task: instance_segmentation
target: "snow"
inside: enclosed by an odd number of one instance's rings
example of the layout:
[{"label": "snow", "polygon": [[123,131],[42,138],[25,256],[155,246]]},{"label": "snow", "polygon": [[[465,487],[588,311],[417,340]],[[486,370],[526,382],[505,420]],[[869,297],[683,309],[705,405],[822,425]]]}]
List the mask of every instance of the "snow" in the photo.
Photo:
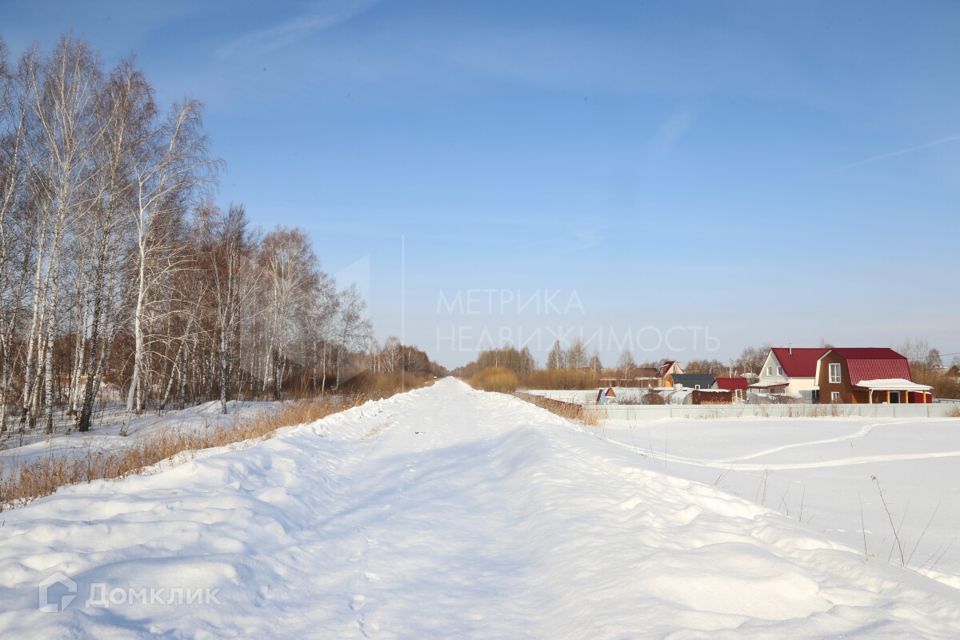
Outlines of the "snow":
[{"label": "snow", "polygon": [[779,419],[739,418],[703,420],[663,420],[648,422],[606,421],[601,432],[604,439],[657,461],[664,472],[716,485],[754,502],[762,502],[832,538],[863,551],[865,533],[870,558],[899,563],[896,542],[877,486],[879,482],[913,569],[960,589],[960,470],[960,419],[917,418],[908,420],[849,418]]},{"label": "snow", "polygon": [[[955,638],[960,632],[960,591],[881,560],[866,562],[856,547],[832,539],[773,510],[703,483],[663,473],[663,462],[593,428],[576,425],[509,396],[477,392],[447,378],[430,387],[354,408],[309,425],[290,428],[243,451],[213,451],[150,475],[71,487],[7,514],[0,530],[0,638],[256,637],[391,638],[504,638],[747,637],[751,638],[902,637]],[[79,597],[61,613],[39,612],[37,584],[57,571],[78,582]],[[86,605],[90,590],[114,595],[111,607]],[[202,603],[169,596],[179,590],[214,594]],[[141,596],[147,589],[165,596],[152,600]]]},{"label": "snow", "polygon": [[892,378],[890,379],[879,379],[863,380],[858,383],[857,386],[874,390],[894,390],[917,391],[929,391],[933,388],[928,385],[923,385],[901,378]]},{"label": "snow", "polygon": [[0,470],[8,474],[21,464],[28,464],[42,458],[52,456],[81,457],[91,452],[102,452],[122,449],[136,444],[137,439],[156,435],[169,430],[178,430],[184,432],[194,432],[230,424],[237,419],[276,409],[281,403],[254,401],[229,401],[227,407],[228,413],[224,416],[219,402],[213,401],[179,410],[166,411],[161,414],[147,413],[140,416],[131,415],[119,406],[110,407],[96,414],[93,426],[90,431],[82,433],[68,429],[69,419],[60,420],[53,435],[46,435],[42,428],[26,431],[22,446],[15,425],[0,441]]}]

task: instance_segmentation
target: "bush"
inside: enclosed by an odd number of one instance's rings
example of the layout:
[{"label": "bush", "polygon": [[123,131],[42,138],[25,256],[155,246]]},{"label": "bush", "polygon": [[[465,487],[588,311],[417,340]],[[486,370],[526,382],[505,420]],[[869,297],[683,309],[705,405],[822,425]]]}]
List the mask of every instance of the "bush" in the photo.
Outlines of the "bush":
[{"label": "bush", "polygon": [[960,379],[947,376],[940,371],[932,371],[915,367],[913,372],[915,381],[921,384],[929,385],[933,387],[933,393],[935,398],[960,399]]},{"label": "bush", "polygon": [[655,391],[648,391],[642,398],[642,404],[647,405],[661,405],[665,404],[665,401],[663,395]]},{"label": "bush", "polygon": [[595,411],[587,411],[584,406],[578,404],[565,402],[524,393],[516,393],[515,395],[521,399],[553,413],[566,419],[577,421],[590,426],[596,426],[600,424],[601,414]]},{"label": "bush", "polygon": [[601,376],[595,371],[591,369],[549,369],[533,371],[523,378],[523,387],[530,389],[583,389],[598,388],[600,384],[599,380]]},{"label": "bush", "polygon": [[398,371],[390,373],[374,373],[367,371],[363,371],[343,382],[335,392],[339,394],[358,395],[368,399],[380,399],[388,397],[396,393],[420,387],[432,381],[432,377],[424,373],[408,371],[404,372]]},{"label": "bush", "polygon": [[467,381],[473,387],[481,390],[507,393],[511,393],[515,391],[519,383],[519,379],[515,373],[508,369],[501,367],[488,367],[472,375]]}]

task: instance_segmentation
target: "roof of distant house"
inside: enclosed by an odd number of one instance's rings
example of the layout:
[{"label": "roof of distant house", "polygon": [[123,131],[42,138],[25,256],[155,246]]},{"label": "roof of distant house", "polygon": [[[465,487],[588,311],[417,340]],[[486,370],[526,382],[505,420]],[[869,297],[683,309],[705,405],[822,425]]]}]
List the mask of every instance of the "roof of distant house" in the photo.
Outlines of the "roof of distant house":
[{"label": "roof of distant house", "polygon": [[703,388],[710,388],[715,382],[715,377],[709,373],[687,373],[685,374],[674,374],[672,378],[675,385],[678,384],[690,388],[694,388],[699,385]]},{"label": "roof of distant house", "polygon": [[791,377],[815,377],[817,361],[830,349],[826,347],[810,348],[791,348],[772,348],[773,353],[782,367],[786,376]]},{"label": "roof of distant house", "polygon": [[912,376],[909,363],[904,356],[889,348],[835,348],[830,351],[846,361],[850,384],[857,385],[866,380],[897,379],[912,381]]},{"label": "roof of distant house", "polygon": [[671,361],[667,360],[667,361],[662,362],[659,368],[658,375],[660,377],[664,377],[672,365],[676,364],[675,361]]},{"label": "roof of distant house", "polygon": [[739,389],[745,391],[748,387],[748,379],[741,377],[716,377],[716,383],[720,389],[735,390]]}]

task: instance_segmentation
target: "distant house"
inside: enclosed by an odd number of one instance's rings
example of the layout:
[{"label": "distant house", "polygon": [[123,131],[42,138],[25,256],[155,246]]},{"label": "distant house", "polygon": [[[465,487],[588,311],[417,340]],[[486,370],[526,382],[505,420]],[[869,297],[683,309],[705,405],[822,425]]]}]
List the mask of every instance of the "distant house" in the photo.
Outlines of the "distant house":
[{"label": "distant house", "polygon": [[667,360],[662,362],[658,370],[657,375],[661,387],[673,387],[674,385],[673,376],[677,374],[683,374],[684,372],[677,362]]},{"label": "distant house", "polygon": [[960,379],[960,366],[957,365],[953,365],[946,371],[944,375],[951,378]]},{"label": "distant house", "polygon": [[904,356],[888,348],[831,348],[818,361],[816,374],[820,403],[932,403],[932,387],[913,382],[910,364]]},{"label": "distant house", "polygon": [[804,348],[783,347],[771,349],[760,372],[758,381],[748,387],[763,394],[784,394],[799,398],[806,402],[815,402],[817,382],[816,375],[818,360],[830,349],[825,347],[817,348]]},{"label": "distant house", "polygon": [[660,386],[661,382],[658,368],[650,367],[640,367],[631,371],[632,375],[620,377],[604,377],[599,379],[600,385],[612,387],[651,388]]},{"label": "distant house", "polygon": [[731,391],[733,397],[739,400],[745,399],[748,389],[748,380],[743,377],[716,377],[716,388]]},{"label": "distant house", "polygon": [[678,386],[690,389],[701,390],[714,389],[716,383],[716,379],[713,374],[707,373],[679,373],[671,375],[674,388]]},{"label": "distant house", "polygon": [[655,367],[640,367],[634,371],[633,386],[641,388],[651,388],[660,386],[661,380],[659,373],[659,369]]}]

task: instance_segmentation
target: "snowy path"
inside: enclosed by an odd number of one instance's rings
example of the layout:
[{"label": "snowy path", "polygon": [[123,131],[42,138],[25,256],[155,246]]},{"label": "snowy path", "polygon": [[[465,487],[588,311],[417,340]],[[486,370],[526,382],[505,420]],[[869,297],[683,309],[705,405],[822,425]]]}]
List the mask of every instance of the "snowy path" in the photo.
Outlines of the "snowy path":
[{"label": "snowy path", "polygon": [[[865,563],[857,551],[833,542],[771,511],[713,488],[655,471],[656,463],[516,399],[473,391],[453,379],[282,432],[277,438],[242,451],[207,452],[192,461],[150,476],[70,488],[22,509],[3,514],[0,530],[0,638],[97,637],[479,638],[788,637],[957,637],[960,632],[960,591],[880,562]],[[79,582],[77,599],[62,613],[37,611],[37,583],[57,571]],[[114,596],[112,606],[84,606],[91,589]],[[204,589],[214,596],[205,604],[181,598]]]}]

